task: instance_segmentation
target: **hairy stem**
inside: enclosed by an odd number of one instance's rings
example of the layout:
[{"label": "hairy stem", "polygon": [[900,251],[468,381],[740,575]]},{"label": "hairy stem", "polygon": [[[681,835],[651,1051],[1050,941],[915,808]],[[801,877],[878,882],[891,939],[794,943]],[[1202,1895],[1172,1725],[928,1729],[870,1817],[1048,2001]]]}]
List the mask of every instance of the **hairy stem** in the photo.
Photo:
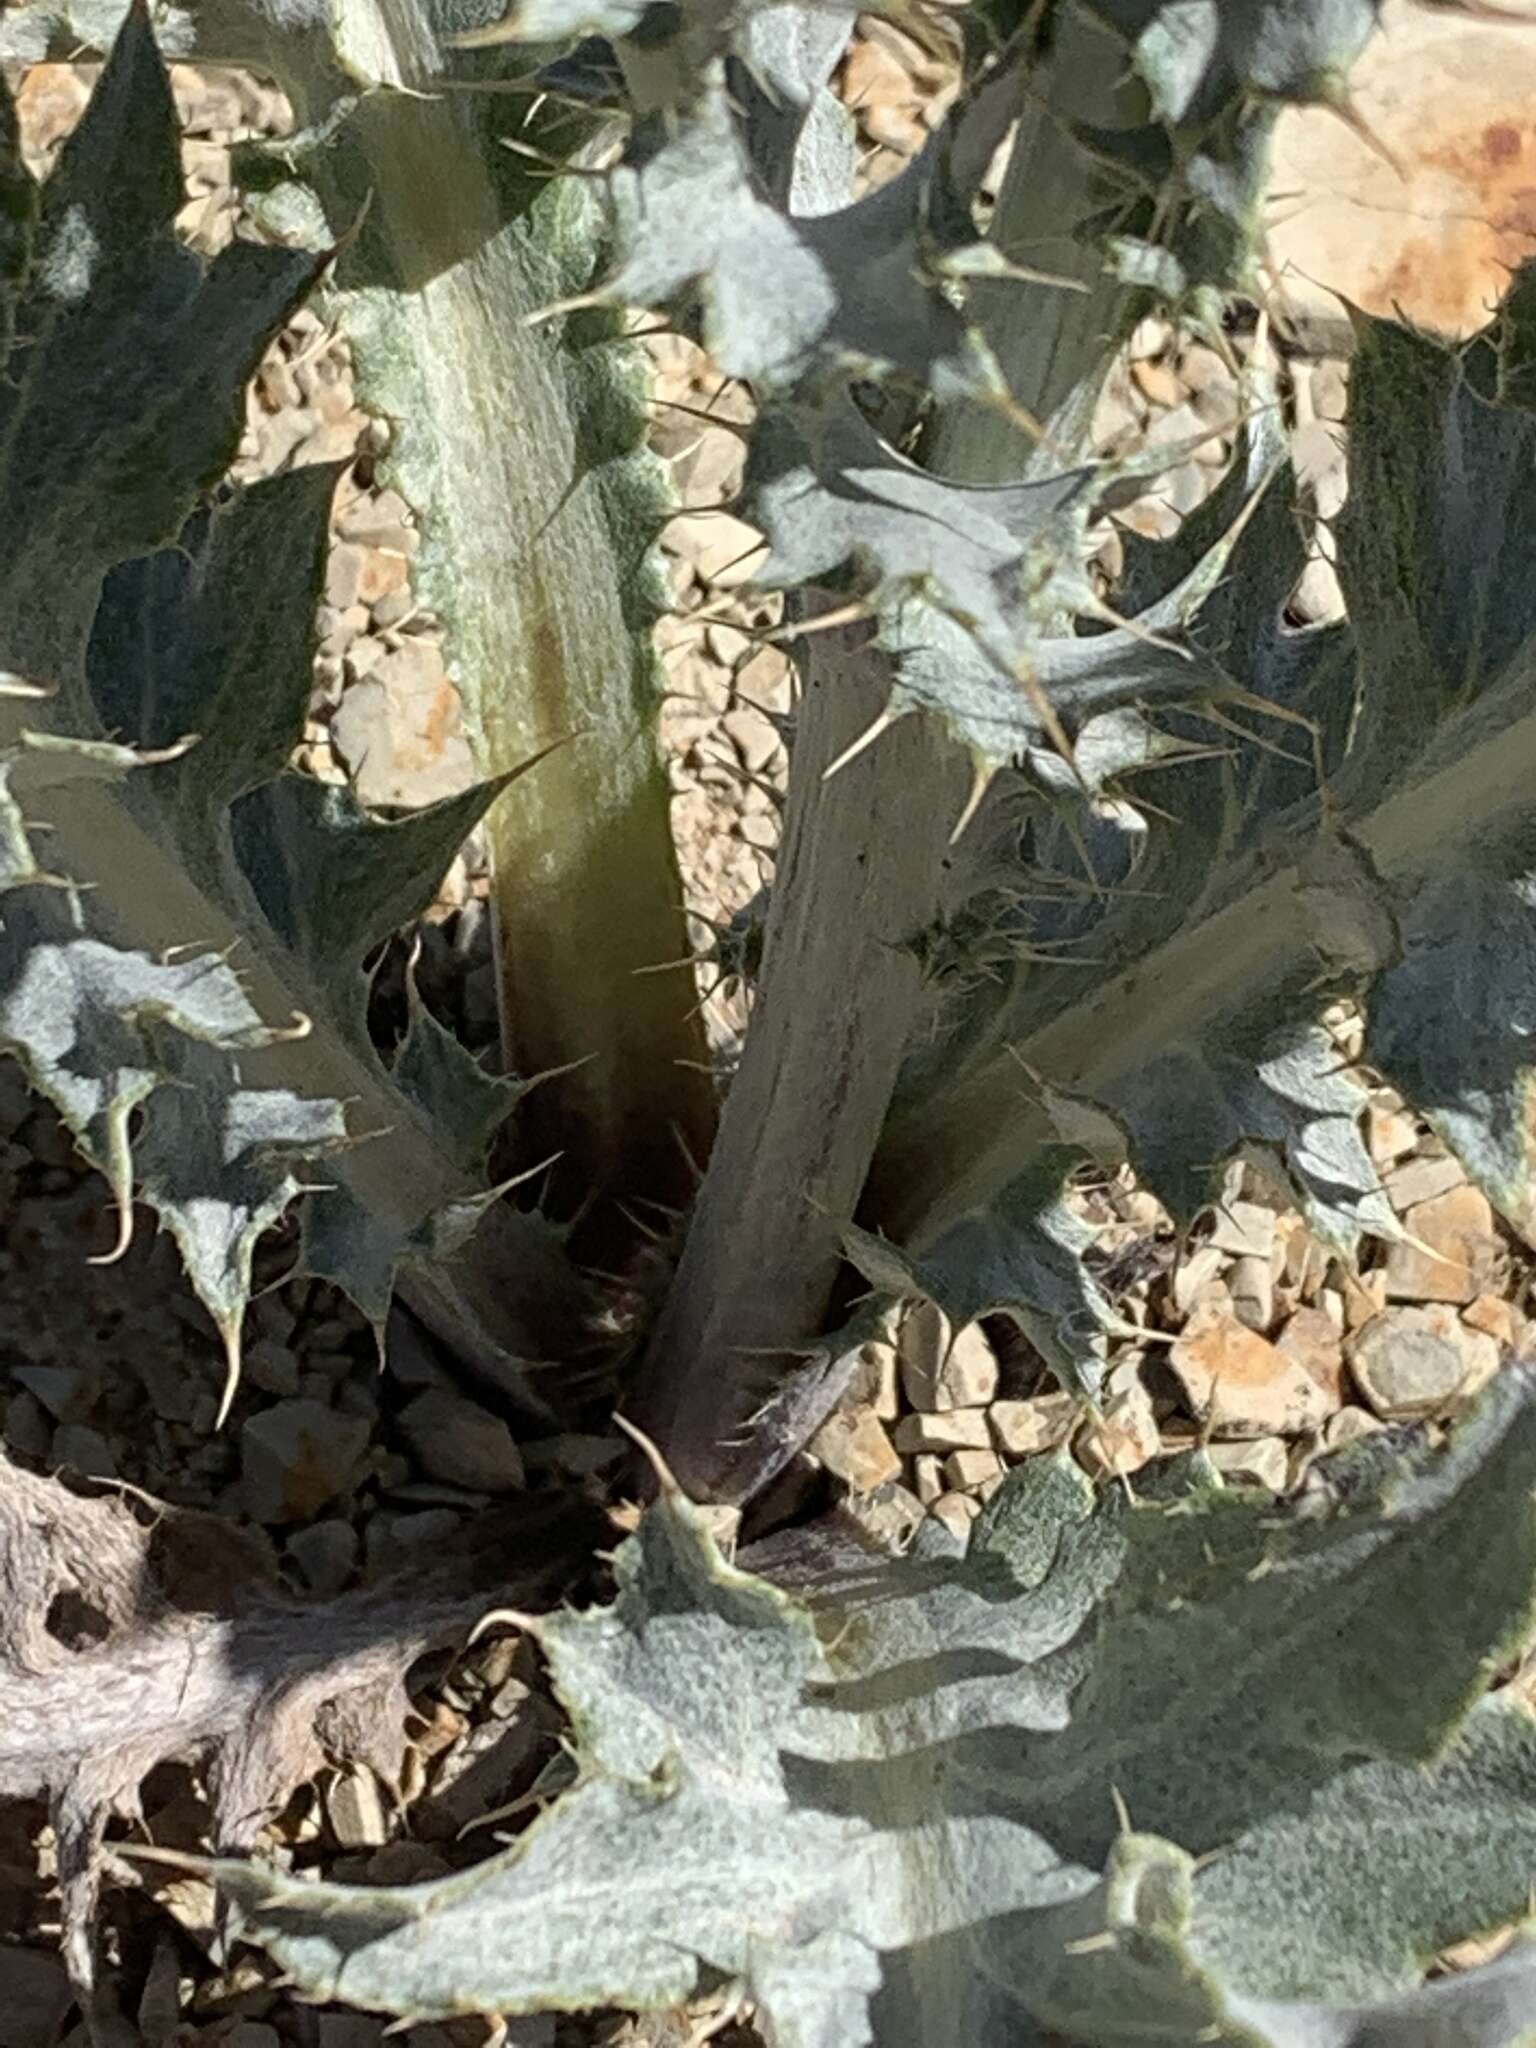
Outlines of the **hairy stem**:
[{"label": "hairy stem", "polygon": [[[891,945],[919,931],[937,911],[946,844],[964,797],[965,767],[952,743],[929,721],[905,718],[826,785],[821,772],[881,711],[889,691],[889,670],[878,648],[863,647],[854,661],[813,638],[768,947],[741,1070],[733,1087],[674,1291],[653,1342],[638,1411],[688,1488],[729,1496],[747,1471],[761,1477],[765,1460],[738,1454],[749,1418],[824,1324],[841,1259],[842,1238],[874,1156],[903,1054],[920,1017],[921,984],[914,959]],[[1108,113],[1119,71],[1104,33],[1072,16],[1039,84],[1053,104],[1031,97],[990,234],[1012,259],[1069,276],[1086,290],[1006,282],[978,303],[984,328],[1017,393],[1033,411],[1054,413],[1103,362],[1103,339],[1124,317],[1124,295],[1071,233],[1092,204],[1090,163],[1054,109],[1059,95],[1073,114]],[[978,407],[962,406],[940,424],[934,468],[967,481],[993,482],[1025,473],[1034,446]],[[1045,217],[1038,202],[1042,180],[1056,202]],[[1037,224],[1053,223],[1042,245]]]},{"label": "hairy stem", "polygon": [[697,1497],[732,1498],[740,1443],[753,1410],[793,1365],[793,1351],[822,1327],[841,1259],[842,1234],[853,1213],[922,991],[917,959],[902,945],[933,915],[948,829],[958,815],[965,785],[963,764],[918,718],[905,719],[826,781],[825,771],[882,711],[889,687],[885,658],[877,648],[826,634],[809,640],[787,815],[758,990],[742,1064],[731,1089],[676,1281],[652,1343],[634,1414],[656,1438],[685,1489]]},{"label": "hairy stem", "polygon": [[[1303,977],[1317,962],[1297,891],[1309,879],[1307,858],[1323,820],[1315,799],[1285,823],[1284,843],[1295,857],[1285,866],[1256,855],[1224,878],[1215,908],[1089,994],[1065,1001],[1050,1018],[998,1048],[894,1124],[884,1141],[867,1197],[868,1211],[894,1236],[929,1238],[1008,1182],[1029,1150],[1053,1134],[1043,1111],[1022,1080],[1025,1068],[1047,1075],[1055,1086],[1089,1095],[1105,1092],[1174,1044],[1208,1031],[1213,1018],[1262,1005],[1266,993]],[[1444,872],[1463,852],[1469,863],[1519,821],[1536,773],[1536,716],[1531,711],[1532,662],[1522,658],[1495,691],[1464,717],[1459,746],[1454,733],[1439,735],[1433,762],[1352,823],[1349,831],[1383,884],[1377,910],[1398,914],[1429,875]]]},{"label": "hairy stem", "polygon": [[[690,988],[677,978],[635,973],[688,952],[665,777],[653,736],[660,691],[650,632],[664,595],[652,545],[666,509],[661,467],[645,448],[639,365],[614,316],[587,314],[530,326],[529,315],[587,288],[600,261],[601,206],[584,178],[535,178],[503,142],[533,138],[522,97],[449,92],[432,102],[388,92],[363,103],[352,120],[376,225],[341,271],[364,401],[401,423],[390,467],[423,524],[420,593],[446,620],[470,736],[481,772],[496,775],[565,736],[571,739],[529,779],[524,807],[497,804],[489,815],[504,1036],[511,1065],[524,1073],[583,1063],[530,1098],[519,1126],[530,1158],[561,1152],[557,1205],[573,1209],[595,1194],[631,1190],[678,1201],[690,1191],[684,1151],[707,1154],[715,1109]],[[429,86],[439,65],[419,0],[349,0],[343,26],[352,58],[387,83]]]}]

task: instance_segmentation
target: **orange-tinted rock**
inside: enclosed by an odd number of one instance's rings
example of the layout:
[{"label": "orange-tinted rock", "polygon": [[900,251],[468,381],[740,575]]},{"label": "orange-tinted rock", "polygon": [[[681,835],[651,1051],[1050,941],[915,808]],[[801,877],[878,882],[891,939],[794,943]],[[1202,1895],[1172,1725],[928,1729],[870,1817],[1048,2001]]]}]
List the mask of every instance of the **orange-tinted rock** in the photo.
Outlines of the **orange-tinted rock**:
[{"label": "orange-tinted rock", "polygon": [[1485,1195],[1468,1183],[1407,1209],[1402,1220],[1414,1243],[1399,1242],[1390,1247],[1386,1270],[1386,1288],[1389,1299],[1467,1303],[1486,1290],[1499,1250],[1493,1230],[1493,1213]]},{"label": "orange-tinted rock", "polygon": [[1310,330],[1337,335],[1345,321],[1340,297],[1381,316],[1399,312],[1415,325],[1449,336],[1465,336],[1485,325],[1516,267],[1536,250],[1536,24],[1503,22],[1387,0],[1380,26],[1350,76],[1350,102],[1377,147],[1324,107],[1289,109],[1277,126],[1266,213],[1268,251],[1284,305]]},{"label": "orange-tinted rock", "polygon": [[1295,1434],[1320,1427],[1337,1404],[1298,1360],[1215,1305],[1198,1308],[1170,1352],[1169,1362],[1196,1419],[1208,1425],[1212,1438],[1229,1439]]},{"label": "orange-tinted rock", "polygon": [[1346,1399],[1344,1362],[1340,1334],[1327,1314],[1317,1308],[1301,1308],[1293,1314],[1278,1338],[1278,1349],[1302,1367],[1325,1393],[1331,1407],[1340,1407]]}]

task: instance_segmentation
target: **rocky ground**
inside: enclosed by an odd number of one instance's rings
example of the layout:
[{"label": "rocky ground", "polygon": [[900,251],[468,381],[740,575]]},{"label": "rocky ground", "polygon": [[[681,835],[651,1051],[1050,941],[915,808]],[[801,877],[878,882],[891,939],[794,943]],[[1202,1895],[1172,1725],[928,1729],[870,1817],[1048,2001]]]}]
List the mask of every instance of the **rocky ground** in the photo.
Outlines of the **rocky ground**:
[{"label": "rocky ground", "polygon": [[[1233,1169],[1222,1203],[1185,1241],[1127,1173],[1079,1189],[1098,1275],[1120,1314],[1100,1417],[1085,1415],[1014,1332],[990,1325],[952,1333],[926,1308],[866,1347],[854,1387],[785,1488],[848,1490],[873,1528],[898,1537],[928,1515],[960,1534],[1013,1462],[1063,1444],[1105,1484],[1128,1484],[1152,1460],[1201,1441],[1233,1483],[1301,1487],[1318,1453],[1376,1428],[1443,1425],[1523,1340],[1530,1265],[1425,1126],[1387,1090],[1376,1090],[1368,1136],[1407,1236],[1356,1274],[1332,1257],[1249,1167]],[[553,1448],[526,1445],[402,1339],[382,1374],[370,1332],[329,1288],[283,1281],[291,1251],[280,1235],[264,1247],[241,1394],[225,1431],[212,1434],[223,1362],[218,1338],[147,1221],[119,1263],[91,1265],[113,1237],[99,1182],[83,1171],[57,1121],[0,1061],[0,1423],[8,1452],[26,1465],[218,1512],[246,1526],[290,1584],[327,1594],[430,1551],[501,1498],[535,1483]],[[770,879],[786,770],[783,723],[794,711],[790,664],[748,636],[777,617],[773,603],[741,595],[755,535],[726,508],[739,474],[740,440],[724,426],[751,406],[684,340],[652,340],[655,446],[670,462],[682,510],[664,536],[676,608],[657,633],[667,684],[660,715],[685,886],[701,949]],[[317,633],[316,687],[299,764],[325,779],[350,779],[368,804],[419,804],[466,786],[473,774],[436,622],[412,597],[413,515],[375,476],[381,431],[354,407],[344,339],[303,313],[276,345],[252,386],[240,474],[349,458]],[[398,1798],[365,1771],[323,1771],[272,1826],[270,1852],[368,1881],[422,1878],[478,1859],[559,1757],[559,1720],[524,1645],[498,1640],[465,1655],[420,1694]],[[259,1958],[220,1949],[206,1886],[183,1877],[112,1896],[103,1933],[123,1989],[122,2048],[375,2048],[380,2021],[296,2005]],[[0,1966],[3,2048],[83,2043],[51,1945],[54,1842],[41,1811],[0,1810]],[[1185,439],[1232,422],[1235,390],[1218,354],[1148,322],[1130,348],[1099,422],[1104,447]],[[186,234],[211,250],[236,230],[228,146],[282,122],[281,102],[253,79],[180,69],[175,80],[186,140]],[[454,865],[430,918],[422,972],[431,1000],[473,1045],[491,1044],[495,1025],[483,854],[472,842]],[[871,181],[887,176],[917,149],[946,102],[946,74],[876,24],[849,57],[842,88],[860,114]],[[1285,367],[1299,472],[1325,520],[1343,495],[1340,427],[1348,372],[1331,325],[1314,302],[1292,325]],[[24,140],[41,169],[82,108],[95,67],[44,65],[19,81]],[[1145,532],[1167,532],[1208,490],[1230,448],[1216,435],[1128,517]],[[167,1768],[147,1788],[144,1838],[195,1849],[207,1812],[192,1774]],[[683,2043],[704,2013],[665,2024],[524,2022],[509,2038],[530,2048],[605,2039]],[[745,1020],[743,992],[700,972],[714,1043],[727,1068]],[[404,2048],[475,2048],[498,2037],[490,2020],[405,2029]],[[1292,610],[1324,617],[1338,604],[1324,532]],[[1335,1016],[1342,1057],[1358,1055],[1357,1020]]]}]

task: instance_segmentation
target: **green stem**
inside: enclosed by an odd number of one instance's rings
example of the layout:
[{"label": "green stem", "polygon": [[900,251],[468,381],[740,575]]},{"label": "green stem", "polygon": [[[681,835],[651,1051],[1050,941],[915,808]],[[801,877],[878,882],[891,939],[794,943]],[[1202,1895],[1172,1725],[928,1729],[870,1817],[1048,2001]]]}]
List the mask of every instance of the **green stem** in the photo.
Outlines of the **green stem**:
[{"label": "green stem", "polygon": [[[570,738],[523,786],[524,804],[497,804],[488,817],[504,1030],[509,1063],[524,1074],[584,1063],[530,1097],[518,1126],[531,1158],[561,1152],[556,1205],[571,1210],[595,1195],[633,1191],[676,1202],[691,1193],[687,1156],[707,1156],[715,1113],[703,1032],[688,979],[637,972],[688,954],[665,776],[654,737],[660,686],[650,635],[664,593],[652,546],[667,508],[661,464],[647,451],[637,354],[608,314],[530,323],[545,306],[588,289],[600,258],[601,208],[586,179],[535,175],[502,142],[540,138],[523,123],[527,96],[448,92],[431,102],[389,91],[364,101],[349,125],[372,196],[368,226],[339,271],[363,401],[398,423],[389,472],[421,519],[420,596],[444,618],[477,766],[494,776],[563,737]],[[349,0],[340,29],[344,57],[386,83],[429,89],[438,62],[418,0]],[[328,151],[330,190],[342,197],[344,153]]]},{"label": "green stem", "polygon": [[[843,1237],[876,1152],[902,1058],[921,1019],[924,991],[915,955],[901,947],[936,915],[948,837],[964,802],[964,763],[947,735],[925,721],[907,717],[825,784],[822,771],[881,713],[890,689],[889,663],[877,647],[862,649],[854,665],[819,636],[808,640],[805,699],[793,759],[785,842],[774,882],[772,918],[747,1043],[671,1297],[655,1334],[635,1410],[691,1492],[731,1499],[797,1448],[752,1442],[751,1417],[825,1323],[841,1262]],[[1058,120],[1030,103],[991,233],[1014,259],[1058,271],[1072,267],[1090,290],[1010,282],[993,288],[981,307],[987,335],[1025,404],[1050,412],[1103,362],[1102,336],[1123,316],[1123,296],[1070,234],[1091,203],[1091,164]],[[1034,448],[979,408],[961,407],[940,427],[937,470],[988,483],[1024,473]],[[1081,82],[1072,109],[1094,111],[1112,49],[1102,34],[1072,17],[1047,85]],[[1043,250],[1033,240],[1042,177],[1054,196],[1051,234]]]}]

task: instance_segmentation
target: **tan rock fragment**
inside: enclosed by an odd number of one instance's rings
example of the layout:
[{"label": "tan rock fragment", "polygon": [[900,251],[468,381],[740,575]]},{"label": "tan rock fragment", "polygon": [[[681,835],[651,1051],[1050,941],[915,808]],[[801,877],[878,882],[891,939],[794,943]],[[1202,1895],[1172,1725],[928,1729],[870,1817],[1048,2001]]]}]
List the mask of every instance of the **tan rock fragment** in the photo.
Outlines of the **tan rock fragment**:
[{"label": "tan rock fragment", "polygon": [[337,1840],[343,1848],[352,1849],[378,1846],[387,1839],[389,1828],[378,1779],[365,1766],[355,1766],[338,1774],[325,1793],[326,1814]]},{"label": "tan rock fragment", "polygon": [[980,1324],[972,1323],[953,1334],[947,1317],[931,1302],[915,1303],[903,1320],[898,1347],[903,1388],[913,1408],[929,1412],[983,1406],[995,1397],[999,1379],[998,1360]]},{"label": "tan rock fragment", "polygon": [[931,1506],[928,1513],[962,1541],[968,1538],[970,1528],[980,1511],[980,1503],[970,1494],[958,1492],[945,1492]]},{"label": "tan rock fragment", "polygon": [[1312,1303],[1324,1286],[1330,1259],[1328,1249],[1318,1241],[1299,1219],[1294,1219],[1285,1239],[1283,1277],[1303,1302]]},{"label": "tan rock fragment", "polygon": [[1297,1434],[1320,1426],[1333,1406],[1324,1388],[1300,1362],[1214,1304],[1197,1309],[1169,1354],[1169,1364],[1195,1417],[1215,1440]]},{"label": "tan rock fragment", "polygon": [[925,1505],[930,1505],[944,1491],[943,1462],[936,1453],[921,1453],[913,1460],[913,1487],[920,1501]]},{"label": "tan rock fragment", "polygon": [[1275,1436],[1240,1442],[1209,1445],[1207,1454],[1228,1483],[1260,1485],[1276,1493],[1284,1491],[1289,1475],[1289,1450],[1284,1440]]},{"label": "tan rock fragment", "polygon": [[1161,1444],[1150,1397],[1140,1384],[1105,1403],[1102,1422],[1086,1428],[1075,1445],[1077,1458],[1091,1475],[1098,1478],[1126,1477],[1140,1469],[1159,1453]]},{"label": "tan rock fragment", "polygon": [[961,1450],[950,1453],[944,1462],[944,1475],[949,1489],[959,1491],[976,1490],[1002,1477],[1004,1467],[996,1453],[990,1450]]},{"label": "tan rock fragment", "polygon": [[398,589],[407,582],[410,566],[403,553],[353,542],[343,542],[333,547],[327,564],[326,597],[328,603],[340,611],[355,605],[371,606],[388,592]]},{"label": "tan rock fragment", "polygon": [[1387,1421],[1420,1419],[1440,1413],[1455,1396],[1467,1376],[1468,1362],[1457,1336],[1462,1327],[1446,1306],[1415,1307],[1393,1305],[1350,1336],[1345,1349],[1356,1384],[1372,1410]]},{"label": "tan rock fragment", "polygon": [[1418,1153],[1403,1161],[1384,1177],[1384,1186],[1394,1209],[1401,1215],[1416,1205],[1444,1194],[1466,1183],[1467,1175],[1460,1162],[1448,1153]]},{"label": "tan rock fragment", "polygon": [[1469,1405],[1497,1375],[1505,1354],[1494,1337],[1471,1328],[1463,1321],[1457,1321],[1451,1339],[1458,1345],[1466,1365],[1466,1375],[1457,1393],[1456,1400],[1458,1409]]},{"label": "tan rock fragment", "polygon": [[1351,1405],[1330,1418],[1324,1430],[1323,1439],[1325,1448],[1331,1451],[1345,1448],[1384,1427],[1382,1421],[1367,1409]]},{"label": "tan rock fragment", "polygon": [[1249,1328],[1262,1332],[1267,1331],[1274,1317],[1274,1295],[1271,1256],[1244,1255],[1235,1261],[1228,1280],[1234,1315]]},{"label": "tan rock fragment", "polygon": [[1075,1396],[1057,1391],[1028,1399],[997,1401],[991,1404],[988,1415],[995,1444],[1004,1457],[1018,1458],[1053,1449],[1066,1441],[1080,1406]]},{"label": "tan rock fragment", "polygon": [[1236,1199],[1219,1205],[1215,1212],[1215,1222],[1209,1242],[1218,1250],[1239,1258],[1249,1256],[1268,1258],[1275,1238],[1276,1216],[1272,1209],[1248,1200]]},{"label": "tan rock fragment", "polygon": [[1380,1269],[1364,1274],[1356,1273],[1336,1259],[1332,1269],[1344,1306],[1344,1327],[1351,1332],[1360,1329],[1386,1306],[1385,1270]]},{"label": "tan rock fragment", "polygon": [[856,1492],[867,1493],[901,1474],[901,1460],[871,1406],[859,1404],[842,1409],[830,1417],[811,1440],[810,1450],[830,1470]]},{"label": "tan rock fragment", "polygon": [[1292,1315],[1277,1339],[1279,1350],[1298,1364],[1314,1379],[1327,1397],[1330,1407],[1340,1407],[1346,1399],[1346,1379],[1340,1333],[1329,1314],[1318,1308],[1301,1308]]},{"label": "tan rock fragment", "polygon": [[865,1403],[881,1421],[895,1421],[901,1412],[898,1388],[897,1354],[894,1343],[878,1339],[867,1342],[860,1347],[850,1391],[852,1401]]},{"label": "tan rock fragment", "polygon": [[1208,1244],[1198,1248],[1181,1262],[1174,1275],[1172,1286],[1173,1305],[1182,1313],[1189,1314],[1209,1286],[1216,1283],[1225,1263],[1223,1255],[1215,1245]]},{"label": "tan rock fragment", "polygon": [[1366,1130],[1368,1149],[1379,1170],[1385,1172],[1398,1160],[1412,1153],[1417,1142],[1418,1133],[1413,1120],[1402,1111],[1372,1103],[1367,1110]]},{"label": "tan rock fragment", "polygon": [[894,1434],[895,1448],[904,1455],[926,1452],[948,1453],[954,1450],[991,1448],[991,1438],[986,1412],[981,1407],[906,1415],[898,1424]]},{"label": "tan rock fragment", "polygon": [[1528,18],[1490,19],[1515,9],[1435,9],[1387,0],[1378,30],[1349,74],[1350,123],[1323,105],[1282,111],[1275,133],[1264,214],[1270,263],[1285,308],[1314,340],[1336,332],[1347,346],[1348,322],[1337,294],[1365,310],[1449,336],[1466,335],[1485,325],[1519,264],[1536,250],[1536,141],[1528,113],[1536,92],[1536,38]]},{"label": "tan rock fragment", "polygon": [[1461,1319],[1470,1328],[1490,1336],[1505,1348],[1513,1348],[1517,1340],[1516,1312],[1511,1304],[1498,1295],[1485,1293],[1478,1296],[1463,1309]]},{"label": "tan rock fragment", "polygon": [[1490,1204],[1480,1190],[1466,1183],[1407,1209],[1402,1224],[1415,1242],[1393,1244],[1389,1249],[1386,1271],[1386,1290],[1389,1300],[1467,1303],[1486,1290],[1497,1262],[1499,1248]]}]

